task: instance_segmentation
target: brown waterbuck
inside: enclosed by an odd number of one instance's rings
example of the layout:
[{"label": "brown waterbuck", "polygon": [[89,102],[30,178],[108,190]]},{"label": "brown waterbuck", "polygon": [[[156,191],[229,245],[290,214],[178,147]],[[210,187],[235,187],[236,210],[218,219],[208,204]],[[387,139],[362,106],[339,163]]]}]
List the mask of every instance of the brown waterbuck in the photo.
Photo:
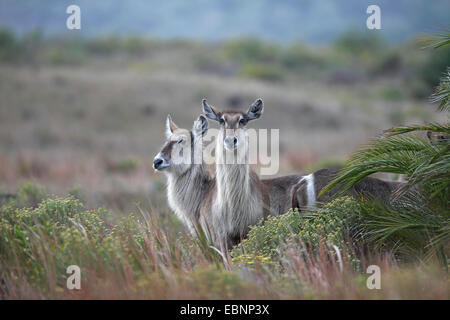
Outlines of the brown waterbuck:
[{"label": "brown waterbuck", "polygon": [[[292,208],[301,211],[305,209],[312,209],[319,203],[324,203],[331,200],[341,193],[340,192],[339,186],[319,197],[319,194],[324,187],[330,183],[333,178],[337,175],[338,171],[329,169],[322,169],[302,177],[295,186],[291,189]],[[345,194],[357,197],[366,197],[374,199],[386,205],[392,204],[392,195],[404,184],[400,182],[391,182],[371,177],[367,177],[355,184],[352,188],[345,192]]]},{"label": "brown waterbuck", "polygon": [[[403,190],[408,184],[401,182],[387,181],[371,177],[366,177],[348,189],[344,194],[353,196],[373,199],[385,205],[392,206],[402,205],[409,200],[414,199],[416,202],[424,200],[420,190],[417,186]],[[297,208],[300,210],[310,208],[314,208],[317,203],[323,203],[327,202],[341,194],[341,188],[338,186],[319,197],[320,192],[326,186],[337,176],[338,170],[322,169],[303,177],[292,189],[292,208]],[[427,136],[431,145],[443,145],[448,144],[449,136],[443,133],[427,131]]]},{"label": "brown waterbuck", "polygon": [[[317,203],[325,203],[341,194],[341,190],[338,186],[319,197],[321,190],[331,182],[338,174],[338,170],[322,169],[303,177],[300,180],[291,190],[292,208],[301,210],[314,208]],[[418,187],[409,188],[405,193],[398,192],[407,185],[403,182],[387,181],[371,177],[366,177],[354,185],[348,190],[344,194],[353,196],[373,199],[385,205],[389,205],[396,206],[409,198],[413,198],[417,201],[424,201],[423,197]],[[431,145],[447,144],[450,141],[449,136],[443,133],[427,131],[426,134]]]},{"label": "brown waterbuck", "polygon": [[174,123],[169,115],[166,121],[166,141],[161,150],[154,159],[153,166],[155,170],[164,172],[168,178],[167,193],[169,206],[188,228],[192,235],[196,235],[195,228],[199,221],[201,208],[207,193],[211,190],[215,180],[211,177],[207,168],[202,159],[195,159],[195,157],[202,154],[202,138],[205,134],[208,128],[208,122],[204,116],[200,116],[195,122],[191,131],[180,128]]},{"label": "brown waterbuck", "polygon": [[220,111],[203,99],[203,112],[209,119],[219,122],[220,128],[216,143],[215,155],[216,159],[216,182],[213,190],[209,195],[209,201],[205,202],[205,206],[201,211],[211,215],[212,228],[217,240],[228,246],[236,244],[248,233],[249,227],[269,215],[278,215],[286,212],[291,206],[291,188],[300,180],[301,176],[292,175],[273,179],[260,180],[258,176],[250,167],[248,156],[249,152],[248,137],[246,127],[249,122],[257,119],[263,114],[263,101],[259,98],[245,111]]}]

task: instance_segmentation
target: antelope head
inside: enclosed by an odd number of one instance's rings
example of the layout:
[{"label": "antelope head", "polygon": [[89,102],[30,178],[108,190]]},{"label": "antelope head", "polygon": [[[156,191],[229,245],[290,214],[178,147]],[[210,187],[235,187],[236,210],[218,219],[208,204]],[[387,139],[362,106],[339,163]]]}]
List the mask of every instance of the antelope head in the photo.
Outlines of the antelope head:
[{"label": "antelope head", "polygon": [[202,115],[195,121],[191,131],[180,128],[174,123],[170,115],[168,115],[166,121],[166,140],[161,150],[154,159],[153,164],[153,168],[158,171],[162,171],[180,174],[180,175],[190,169],[193,164],[201,164],[202,140],[203,135],[208,131],[208,120]]},{"label": "antelope head", "polygon": [[203,112],[207,118],[218,122],[220,126],[220,129],[217,143],[220,150],[227,151],[234,151],[242,146],[244,151],[248,151],[248,143],[247,145],[248,136],[246,131],[246,127],[249,121],[258,119],[263,114],[263,102],[261,99],[257,99],[253,104],[251,104],[247,111],[221,111],[211,105],[203,98]]}]

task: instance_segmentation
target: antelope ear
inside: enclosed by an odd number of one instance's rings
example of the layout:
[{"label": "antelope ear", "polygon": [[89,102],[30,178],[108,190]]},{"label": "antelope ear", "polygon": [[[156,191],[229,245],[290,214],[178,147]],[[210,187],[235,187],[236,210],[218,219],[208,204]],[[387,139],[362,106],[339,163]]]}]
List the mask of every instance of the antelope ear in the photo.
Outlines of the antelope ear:
[{"label": "antelope ear", "polygon": [[194,123],[192,131],[195,138],[196,137],[202,136],[206,133],[208,129],[208,122],[204,115],[200,115],[196,121]]},{"label": "antelope ear", "polygon": [[167,116],[166,123],[166,137],[169,138],[173,133],[176,129],[178,129],[177,125],[173,122],[171,117],[170,114]]},{"label": "antelope ear", "polygon": [[203,108],[203,112],[207,118],[208,118],[215,121],[219,121],[221,115],[219,110],[212,106],[207,103],[206,99],[203,99],[202,102]]},{"label": "antelope ear", "polygon": [[262,115],[263,111],[263,103],[262,99],[257,99],[249,108],[246,115],[246,118],[248,121],[257,119]]}]

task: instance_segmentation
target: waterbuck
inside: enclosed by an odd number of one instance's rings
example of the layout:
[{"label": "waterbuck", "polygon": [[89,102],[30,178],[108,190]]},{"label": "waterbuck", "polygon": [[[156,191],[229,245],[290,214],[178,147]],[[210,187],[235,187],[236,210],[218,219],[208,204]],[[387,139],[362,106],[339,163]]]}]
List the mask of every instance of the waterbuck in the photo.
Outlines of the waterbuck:
[{"label": "waterbuck", "polygon": [[248,122],[258,119],[263,114],[263,101],[258,99],[245,111],[220,111],[203,99],[203,112],[209,119],[219,122],[220,128],[216,143],[215,155],[216,159],[216,183],[213,190],[209,195],[209,201],[205,202],[205,207],[201,210],[206,214],[210,214],[211,225],[217,240],[229,247],[239,242],[248,233],[249,227],[269,215],[278,215],[286,212],[291,206],[291,189],[299,180],[301,176],[292,175],[273,179],[260,180],[258,176],[250,167],[248,156],[249,152],[247,126]]},{"label": "waterbuck", "polygon": [[[408,198],[423,201],[422,195],[418,187],[413,187],[406,190],[406,192],[399,192],[407,185],[403,182],[398,182],[386,181],[371,177],[365,177],[344,193],[353,196],[370,198],[389,206],[395,206],[404,203]],[[337,170],[322,169],[303,177],[291,190],[292,208],[297,208],[300,210],[306,208],[314,208],[317,203],[322,203],[327,202],[341,194],[339,186],[336,187],[320,197],[318,196],[322,189],[331,182],[337,174]],[[431,145],[444,145],[449,143],[449,136],[443,133],[427,131],[426,134]]]},{"label": "waterbuck", "polygon": [[[324,187],[337,175],[338,171],[329,169],[321,169],[308,175],[303,176],[291,190],[292,207],[293,209],[297,208],[301,211],[304,209],[312,209],[319,203],[325,203],[336,197],[341,192],[338,186],[320,197],[319,194]],[[366,197],[374,199],[384,204],[389,205],[392,201],[392,194],[400,188],[403,184],[400,182],[392,182],[370,177],[366,177],[349,189],[345,194],[357,197]]]},{"label": "waterbuck", "polygon": [[[259,98],[251,105],[247,111],[220,111],[203,99],[203,112],[209,119],[219,122],[220,128],[216,143],[216,182],[203,211],[211,215],[211,221],[217,237],[229,246],[237,243],[247,234],[249,227],[269,215],[279,215],[285,213],[291,208],[303,209],[307,207],[313,208],[319,202],[328,202],[338,194],[339,187],[319,198],[319,193],[335,176],[337,172],[329,169],[322,169],[308,175],[292,175],[269,179],[260,179],[255,172],[251,170],[248,160],[248,137],[246,129],[248,122],[258,119],[263,113],[263,101]],[[356,197],[367,196],[390,205],[392,194],[403,184],[398,182],[389,182],[367,176],[345,193]]]},{"label": "waterbuck", "polygon": [[208,122],[204,116],[200,116],[195,122],[191,131],[180,128],[174,123],[169,115],[166,121],[166,141],[161,150],[154,159],[153,166],[155,170],[164,172],[168,178],[167,192],[168,202],[170,207],[189,229],[192,235],[196,235],[195,228],[199,221],[201,205],[207,194],[214,184],[214,178],[211,177],[207,168],[202,159],[195,159],[196,156],[201,156],[202,148],[202,138],[208,128]]}]

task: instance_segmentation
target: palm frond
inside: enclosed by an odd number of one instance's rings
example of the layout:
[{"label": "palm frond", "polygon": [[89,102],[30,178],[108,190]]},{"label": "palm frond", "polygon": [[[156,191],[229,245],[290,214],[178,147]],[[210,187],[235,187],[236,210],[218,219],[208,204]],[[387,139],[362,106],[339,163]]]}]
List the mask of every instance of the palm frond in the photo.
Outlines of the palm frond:
[{"label": "palm frond", "polygon": [[409,178],[413,175],[415,170],[423,163],[427,163],[428,159],[432,159],[439,156],[439,148],[430,144],[429,142],[415,135],[406,134],[402,135],[383,136],[353,154],[350,159],[334,180],[320,192],[320,196],[340,185],[342,194],[354,185],[366,177],[374,173],[380,172],[389,173],[404,174]]},{"label": "palm frond", "polygon": [[398,126],[384,131],[384,134],[388,136],[396,135],[413,132],[422,131],[429,131],[433,132],[450,134],[450,124],[428,123],[427,123],[423,125],[416,125]]},{"label": "palm frond", "polygon": [[440,156],[437,161],[433,162],[427,164],[425,163],[417,167],[409,179],[409,182],[413,184],[422,183],[422,184],[429,183],[434,187],[442,183],[448,187],[450,184],[450,154],[445,154]]},{"label": "palm frond", "polygon": [[436,49],[448,45],[450,45],[450,29],[444,28],[441,29],[433,33],[431,37],[426,42],[426,46],[424,47],[430,47]]},{"label": "palm frond", "polygon": [[406,206],[388,207],[380,203],[371,201],[363,204],[361,214],[361,226],[364,230],[364,237],[378,248],[394,248],[397,253],[426,259],[433,255],[439,258],[445,266],[448,253],[448,245],[450,238],[450,228],[448,219],[427,209],[417,207],[413,199],[409,199],[413,201]]},{"label": "palm frond", "polygon": [[[319,197],[337,187],[342,194],[366,177],[375,173],[393,173],[405,175],[408,180],[394,194],[390,205],[381,204],[374,201],[366,201],[362,206],[357,225],[359,235],[380,248],[384,248],[426,260],[435,256],[447,268],[450,245],[450,145],[449,141],[450,131],[450,124],[427,123],[422,125],[399,126],[388,130],[381,136],[353,154],[344,167],[332,181],[320,192]],[[438,111],[450,111],[450,67],[445,74],[430,101],[439,103]],[[436,49],[450,44],[450,29],[444,29],[435,34],[430,46]],[[428,141],[413,132],[427,131]]]},{"label": "palm frond", "polygon": [[447,68],[447,71],[445,75],[441,78],[440,83],[436,88],[434,93],[433,94],[430,99],[433,103],[437,102],[439,103],[438,110],[441,111],[450,111],[450,68]]}]

